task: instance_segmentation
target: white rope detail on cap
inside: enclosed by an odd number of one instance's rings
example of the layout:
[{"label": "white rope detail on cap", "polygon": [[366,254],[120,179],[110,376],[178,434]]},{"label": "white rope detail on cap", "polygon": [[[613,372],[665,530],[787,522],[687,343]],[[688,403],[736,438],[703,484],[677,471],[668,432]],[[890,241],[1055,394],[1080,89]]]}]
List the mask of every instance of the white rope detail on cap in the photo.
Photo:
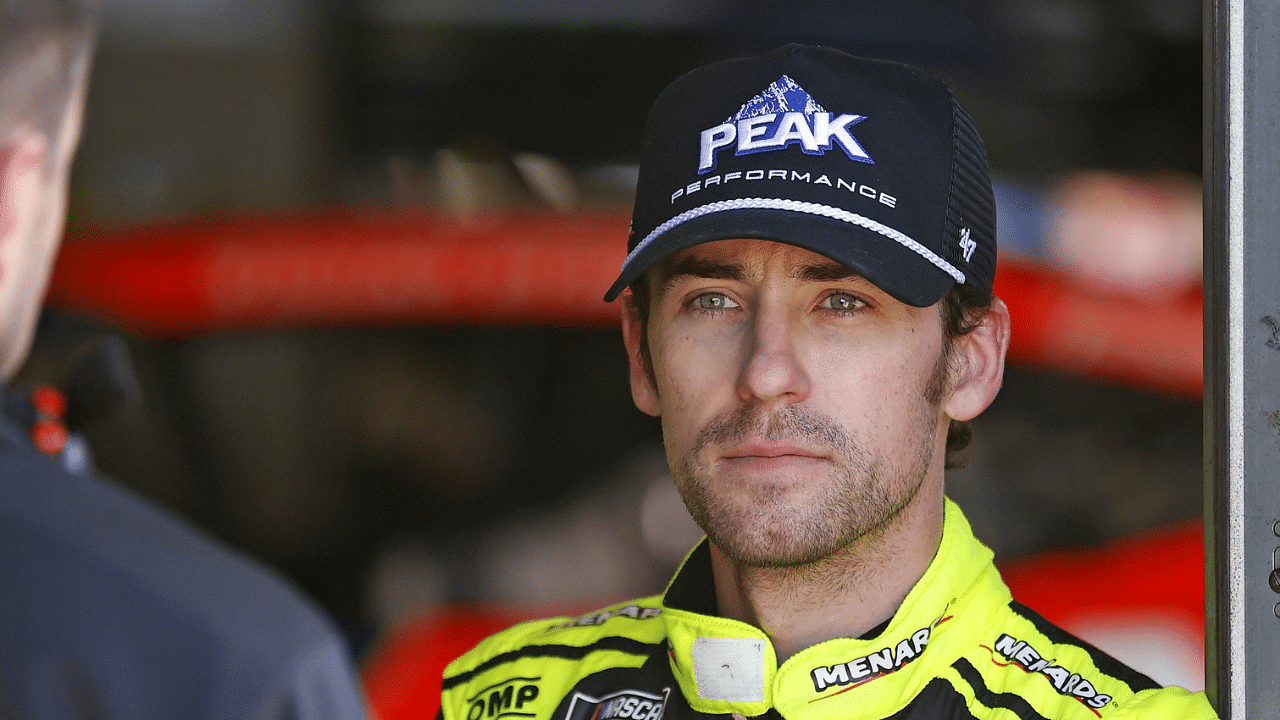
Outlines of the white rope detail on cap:
[{"label": "white rope detail on cap", "polygon": [[645,237],[628,255],[623,264],[624,267],[649,244],[659,236],[684,223],[713,213],[744,209],[760,209],[783,210],[827,217],[849,223],[875,232],[895,241],[916,253],[955,279],[956,283],[964,283],[966,274],[918,242],[897,230],[864,216],[835,207],[814,203],[776,198],[740,198],[715,202],[685,211],[658,226]]}]

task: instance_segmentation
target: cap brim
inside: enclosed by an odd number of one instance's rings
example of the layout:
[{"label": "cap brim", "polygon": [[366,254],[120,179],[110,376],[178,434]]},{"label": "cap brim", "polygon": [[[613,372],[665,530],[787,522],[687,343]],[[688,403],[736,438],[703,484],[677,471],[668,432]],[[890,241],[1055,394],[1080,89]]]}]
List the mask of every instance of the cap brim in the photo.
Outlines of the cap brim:
[{"label": "cap brim", "polygon": [[901,302],[918,307],[927,307],[939,301],[958,279],[901,242],[884,234],[837,219],[776,209],[739,209],[729,212],[708,214],[685,222],[652,239],[626,260],[619,276],[605,295],[605,302],[613,301],[626,286],[663,259],[685,248],[707,242],[728,239],[762,239],[798,246],[826,256],[850,268]]}]

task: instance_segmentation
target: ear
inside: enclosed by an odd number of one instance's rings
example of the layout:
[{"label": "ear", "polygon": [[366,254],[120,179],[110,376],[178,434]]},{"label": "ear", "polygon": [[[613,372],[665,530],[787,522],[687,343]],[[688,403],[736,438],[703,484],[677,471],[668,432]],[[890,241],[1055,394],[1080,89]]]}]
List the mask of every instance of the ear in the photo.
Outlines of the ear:
[{"label": "ear", "polygon": [[985,410],[995,398],[1002,384],[1005,359],[1010,335],[1010,319],[1008,309],[1002,300],[995,298],[990,310],[975,330],[955,340],[955,356],[953,365],[952,392],[944,407],[948,418],[963,421],[971,420]]},{"label": "ear", "polygon": [[645,355],[643,326],[636,307],[628,289],[621,302],[623,335],[628,357],[631,390],[634,402],[641,411],[655,417],[661,414],[655,380],[651,364]]}]

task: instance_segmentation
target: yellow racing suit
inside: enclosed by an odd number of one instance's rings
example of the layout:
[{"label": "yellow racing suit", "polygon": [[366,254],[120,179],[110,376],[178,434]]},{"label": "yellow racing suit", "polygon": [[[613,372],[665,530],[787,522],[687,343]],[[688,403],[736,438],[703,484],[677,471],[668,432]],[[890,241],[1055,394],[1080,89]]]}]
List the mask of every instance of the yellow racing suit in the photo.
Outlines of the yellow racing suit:
[{"label": "yellow racing suit", "polygon": [[717,616],[709,553],[704,540],[688,557],[662,595],[616,605],[582,617],[527,622],[490,637],[446,667],[443,680],[442,720],[702,720],[710,715],[791,720],[927,719],[1056,720],[1197,720],[1216,717],[1203,693],[1164,687],[1051,624],[1013,599],[993,563],[993,553],[976,539],[959,508],[948,499],[941,545],[932,563],[889,622],[869,637],[832,639],[806,649],[780,663],[765,632],[746,623]]}]

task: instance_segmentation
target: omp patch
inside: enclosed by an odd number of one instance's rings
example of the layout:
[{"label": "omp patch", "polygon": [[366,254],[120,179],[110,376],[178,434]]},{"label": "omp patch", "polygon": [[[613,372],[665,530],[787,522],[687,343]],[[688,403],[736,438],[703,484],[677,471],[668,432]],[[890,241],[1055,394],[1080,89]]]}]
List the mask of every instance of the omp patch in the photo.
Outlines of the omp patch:
[{"label": "omp patch", "polygon": [[482,689],[468,699],[468,707],[467,720],[494,720],[511,717],[533,717],[534,713],[524,710],[525,705],[538,697],[540,691],[537,683],[541,677],[515,677]]}]

